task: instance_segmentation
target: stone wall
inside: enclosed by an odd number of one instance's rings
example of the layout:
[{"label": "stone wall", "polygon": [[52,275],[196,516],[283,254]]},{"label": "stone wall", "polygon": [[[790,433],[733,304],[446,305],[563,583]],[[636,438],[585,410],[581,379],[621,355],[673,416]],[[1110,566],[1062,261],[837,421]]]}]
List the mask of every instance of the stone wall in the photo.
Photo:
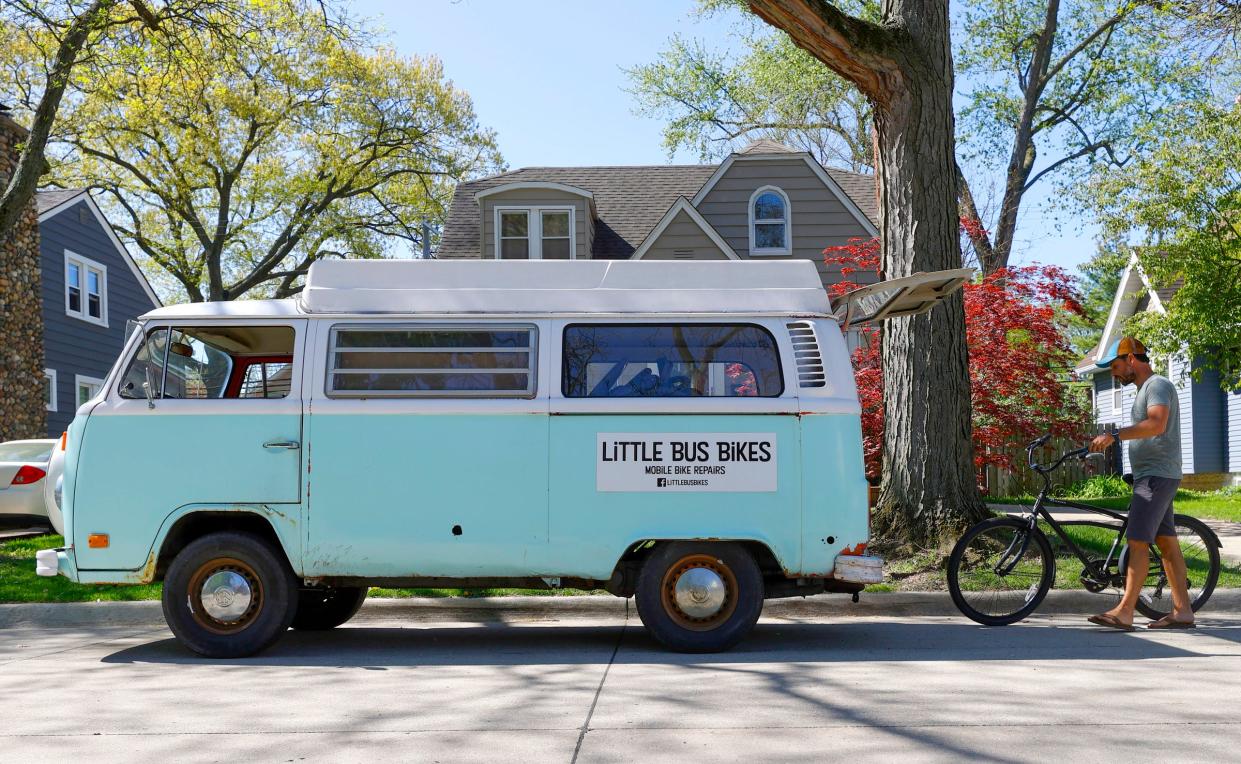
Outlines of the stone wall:
[{"label": "stone wall", "polygon": [[[0,239],[0,442],[14,439],[46,437],[43,366],[44,362],[39,235],[36,207],[33,199],[12,234]],[[0,113],[0,189],[6,188],[17,159],[21,142],[25,139],[26,130],[6,115]]]}]

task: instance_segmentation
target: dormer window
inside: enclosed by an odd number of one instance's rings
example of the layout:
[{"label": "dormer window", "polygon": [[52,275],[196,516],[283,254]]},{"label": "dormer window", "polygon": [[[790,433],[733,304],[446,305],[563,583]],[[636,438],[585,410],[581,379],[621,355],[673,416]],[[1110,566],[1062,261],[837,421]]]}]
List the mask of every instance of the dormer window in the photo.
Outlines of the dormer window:
[{"label": "dormer window", "polygon": [[791,254],[791,234],[790,207],[788,197],[780,188],[773,186],[765,186],[755,191],[750,200],[749,206],[750,256],[771,256]]},{"label": "dormer window", "polygon": [[496,259],[574,259],[576,255],[573,233],[575,229],[575,209],[570,206],[528,208],[496,207]]}]

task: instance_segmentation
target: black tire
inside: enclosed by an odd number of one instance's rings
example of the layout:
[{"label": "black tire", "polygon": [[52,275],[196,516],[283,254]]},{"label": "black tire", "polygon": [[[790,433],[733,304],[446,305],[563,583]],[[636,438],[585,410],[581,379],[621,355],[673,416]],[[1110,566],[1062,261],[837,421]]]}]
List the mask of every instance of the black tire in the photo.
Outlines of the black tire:
[{"label": "black tire", "polygon": [[[1196,612],[1207,602],[1217,584],[1221,567],[1219,550],[1215,543],[1215,536],[1204,523],[1193,517],[1176,514],[1174,518],[1177,535],[1187,567],[1188,585],[1192,610]],[[1167,616],[1172,609],[1171,594],[1156,545],[1152,545],[1150,572],[1137,602],[1137,610],[1150,619],[1157,620]],[[1122,569],[1127,570],[1127,547],[1123,554]]]},{"label": "black tire", "polygon": [[368,587],[337,587],[335,588],[302,588],[299,593],[296,611],[291,625],[293,629],[312,631],[332,629],[350,620],[359,610],[366,598]]},{"label": "black tire", "polygon": [[956,544],[949,561],[947,576],[949,589],[953,602],[964,615],[978,623],[990,626],[1008,625],[1022,620],[1034,611],[1045,597],[1055,578],[1055,562],[1049,541],[1039,528],[1030,529],[1026,521],[1008,517],[1001,517],[983,521],[970,528]]},{"label": "black tire", "polygon": [[[642,566],[635,593],[636,604],[641,621],[656,640],[674,651],[696,653],[717,652],[732,648],[750,632],[762,611],[764,589],[761,571],[750,553],[739,544],[722,542],[669,542],[658,545]],[[678,582],[682,585],[682,602],[677,601]],[[702,573],[689,573],[695,569],[704,569]],[[701,602],[696,604],[691,601],[701,596]]]},{"label": "black tire", "polygon": [[[165,618],[175,637],[190,650],[210,658],[236,658],[256,654],[274,643],[288,628],[293,618],[298,592],[298,584],[282,552],[260,537],[245,532],[217,532],[202,537],[190,543],[173,559],[164,581],[162,601]],[[217,583],[225,582],[210,599],[202,595],[218,574]],[[222,612],[244,606],[244,613]],[[243,600],[238,591],[248,593]]]}]

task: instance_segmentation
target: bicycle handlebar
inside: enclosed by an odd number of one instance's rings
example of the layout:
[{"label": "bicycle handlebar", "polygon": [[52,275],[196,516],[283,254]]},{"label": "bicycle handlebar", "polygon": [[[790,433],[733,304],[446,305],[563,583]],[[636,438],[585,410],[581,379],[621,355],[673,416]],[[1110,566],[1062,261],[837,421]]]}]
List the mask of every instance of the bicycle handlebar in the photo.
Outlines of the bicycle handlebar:
[{"label": "bicycle handlebar", "polygon": [[1034,450],[1048,442],[1051,437],[1049,433],[1027,444],[1028,466],[1046,477],[1049,473],[1054,471],[1069,459],[1083,457],[1089,455],[1089,448],[1085,447],[1066,452],[1050,466],[1037,464],[1034,459]]}]

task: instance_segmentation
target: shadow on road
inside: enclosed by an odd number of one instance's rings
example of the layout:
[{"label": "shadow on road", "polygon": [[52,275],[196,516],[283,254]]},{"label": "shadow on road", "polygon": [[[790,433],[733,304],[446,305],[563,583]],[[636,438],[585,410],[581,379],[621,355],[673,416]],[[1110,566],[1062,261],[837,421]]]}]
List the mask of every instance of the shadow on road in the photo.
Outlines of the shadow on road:
[{"label": "shadow on road", "polygon": [[208,660],[193,654],[170,638],[122,649],[103,658],[103,663],[132,663],[351,667],[380,670],[390,667],[449,665],[561,665],[606,663],[620,640],[616,664],[718,665],[787,662],[823,664],[874,661],[1151,660],[1215,656],[1219,638],[1241,644],[1241,626],[1234,621],[1219,625],[1205,624],[1195,631],[1178,633],[1178,645],[1167,644],[1145,631],[1130,633],[1035,621],[1012,627],[986,628],[967,623],[945,622],[916,623],[869,620],[828,623],[762,622],[740,646],[726,653],[691,655],[668,652],[646,634],[640,623],[631,620],[627,626],[491,625],[484,627],[347,627],[328,632],[290,632],[265,653],[245,659]]}]

